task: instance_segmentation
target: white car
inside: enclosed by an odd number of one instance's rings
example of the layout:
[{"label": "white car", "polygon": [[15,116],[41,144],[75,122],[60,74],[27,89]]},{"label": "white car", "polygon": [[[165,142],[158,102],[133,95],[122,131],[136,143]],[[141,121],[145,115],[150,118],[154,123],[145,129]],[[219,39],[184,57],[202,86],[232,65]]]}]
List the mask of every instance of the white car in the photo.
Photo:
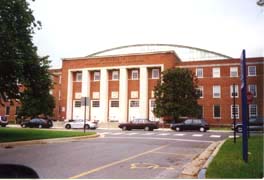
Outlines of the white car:
[{"label": "white car", "polygon": [[84,120],[82,119],[78,119],[74,120],[72,119],[68,121],[64,124],[64,126],[66,129],[77,128],[83,128],[85,127],[87,129],[95,129],[97,128],[97,124],[88,120],[86,120],[85,126],[84,124]]}]

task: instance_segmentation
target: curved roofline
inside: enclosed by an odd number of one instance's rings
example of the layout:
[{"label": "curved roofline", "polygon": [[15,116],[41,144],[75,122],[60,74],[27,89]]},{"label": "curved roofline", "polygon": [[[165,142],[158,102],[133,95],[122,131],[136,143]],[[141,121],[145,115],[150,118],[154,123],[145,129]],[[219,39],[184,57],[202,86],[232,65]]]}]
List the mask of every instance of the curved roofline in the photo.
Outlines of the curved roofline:
[{"label": "curved roofline", "polygon": [[232,57],[219,53],[212,51],[211,51],[204,49],[188,46],[183,45],[171,44],[134,44],[134,45],[118,46],[120,47],[111,48],[96,52],[86,56],[87,57],[91,57],[99,55],[103,53],[108,52],[115,50],[127,48],[133,47],[148,46],[168,46],[182,48],[186,48],[200,51],[213,54],[219,56],[223,57],[224,58],[233,59]]}]

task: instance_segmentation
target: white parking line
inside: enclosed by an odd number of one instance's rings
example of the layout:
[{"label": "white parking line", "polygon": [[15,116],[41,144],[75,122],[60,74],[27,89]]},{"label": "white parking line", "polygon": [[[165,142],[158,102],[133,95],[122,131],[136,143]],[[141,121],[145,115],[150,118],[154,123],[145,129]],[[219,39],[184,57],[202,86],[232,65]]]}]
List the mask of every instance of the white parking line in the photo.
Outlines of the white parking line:
[{"label": "white parking line", "polygon": [[209,137],[216,138],[220,138],[222,136],[220,135],[212,135]]},{"label": "white parking line", "polygon": [[160,133],[162,134],[158,134],[156,135],[163,136],[167,136],[171,134],[167,133]]},{"label": "white parking line", "polygon": [[[234,138],[234,136],[229,136],[229,138]],[[240,137],[241,136],[237,136],[236,134],[236,138]]]},{"label": "white parking line", "polygon": [[191,136],[196,137],[202,137],[204,135],[202,134],[194,134]]},{"label": "white parking line", "polygon": [[146,135],[146,136],[150,135],[154,135],[156,133],[145,133],[141,135]]},{"label": "white parking line", "polygon": [[125,135],[129,135],[130,136],[131,135],[135,135],[139,133],[128,133]]},{"label": "white parking line", "polygon": [[186,134],[175,134],[172,136],[184,136]]},{"label": "white parking line", "polygon": [[112,135],[120,135],[125,133],[112,133]]},{"label": "white parking line", "polygon": [[105,135],[106,134],[110,134],[112,132],[102,132],[104,133],[99,133]]}]

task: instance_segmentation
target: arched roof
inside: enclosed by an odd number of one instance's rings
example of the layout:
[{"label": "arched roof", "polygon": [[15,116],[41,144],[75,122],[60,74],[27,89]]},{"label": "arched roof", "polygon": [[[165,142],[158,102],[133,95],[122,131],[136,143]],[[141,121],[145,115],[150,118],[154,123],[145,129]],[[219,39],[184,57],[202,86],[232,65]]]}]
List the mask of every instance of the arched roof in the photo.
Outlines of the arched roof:
[{"label": "arched roof", "polygon": [[130,45],[117,47],[108,49],[91,54],[86,57],[96,57],[114,55],[134,54],[139,53],[145,53],[161,51],[175,51],[175,52],[179,57],[182,61],[195,60],[210,60],[215,59],[213,60],[220,59],[231,59],[232,57],[219,53],[199,48],[188,46],[172,44],[137,44],[133,45]]}]

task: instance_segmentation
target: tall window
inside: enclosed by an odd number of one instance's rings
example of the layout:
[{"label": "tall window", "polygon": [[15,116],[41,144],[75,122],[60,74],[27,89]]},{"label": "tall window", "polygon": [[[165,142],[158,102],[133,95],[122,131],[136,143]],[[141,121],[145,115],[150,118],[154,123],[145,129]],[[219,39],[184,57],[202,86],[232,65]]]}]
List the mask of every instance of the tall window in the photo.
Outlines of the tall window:
[{"label": "tall window", "polygon": [[231,105],[231,119],[234,119],[234,112],[235,114],[236,119],[239,119],[239,105],[234,105],[236,106]]},{"label": "tall window", "polygon": [[99,71],[95,71],[94,74],[94,81],[99,81],[100,79],[100,72]]},{"label": "tall window", "polygon": [[214,86],[213,87],[213,98],[220,98],[221,96],[221,87],[218,85]]},{"label": "tall window", "polygon": [[18,107],[17,105],[16,108],[15,115],[18,115],[18,113],[20,109],[19,105]]},{"label": "tall window", "polygon": [[220,105],[214,105],[213,108],[213,113],[214,111],[213,117],[216,118],[220,118],[221,116],[221,114]]},{"label": "tall window", "polygon": [[256,66],[248,66],[248,76],[256,76]]},{"label": "tall window", "polygon": [[235,89],[234,90],[236,91],[233,92],[233,85],[231,85],[230,88],[230,95],[232,99],[234,97],[232,96],[238,97],[239,96],[238,85],[235,85]]},{"label": "tall window", "polygon": [[255,104],[250,104],[249,107],[249,117],[257,117],[257,105]]},{"label": "tall window", "polygon": [[238,77],[238,67],[230,67],[230,77]]},{"label": "tall window", "polygon": [[159,69],[152,69],[152,79],[159,79]]},{"label": "tall window", "polygon": [[5,116],[6,115],[10,115],[10,106],[6,106]]},{"label": "tall window", "polygon": [[203,68],[197,68],[196,71],[196,75],[198,78],[202,78],[203,76]]},{"label": "tall window", "polygon": [[75,101],[74,107],[81,107],[81,101]]},{"label": "tall window", "polygon": [[204,91],[203,93],[204,89],[203,91],[203,86],[199,86],[197,89],[197,92],[200,98],[204,98],[203,97]]},{"label": "tall window", "polygon": [[220,67],[215,67],[217,68],[213,68],[213,77],[215,78],[219,78],[220,76]]},{"label": "tall window", "polygon": [[76,80],[77,82],[81,82],[82,80],[82,72],[77,72],[76,75]]},{"label": "tall window", "polygon": [[257,88],[255,84],[249,84],[248,87],[248,91],[252,93],[255,98],[257,95]]},{"label": "tall window", "polygon": [[100,101],[92,101],[92,107],[100,107]]},{"label": "tall window", "polygon": [[132,72],[131,76],[132,80],[138,80],[139,77],[138,70],[132,70]]},{"label": "tall window", "polygon": [[130,107],[139,107],[139,101],[137,100],[132,100],[134,101],[130,101]]},{"label": "tall window", "polygon": [[112,80],[118,80],[119,78],[119,72],[117,71],[112,71]]},{"label": "tall window", "polygon": [[111,107],[119,107],[119,101],[111,101]]}]

